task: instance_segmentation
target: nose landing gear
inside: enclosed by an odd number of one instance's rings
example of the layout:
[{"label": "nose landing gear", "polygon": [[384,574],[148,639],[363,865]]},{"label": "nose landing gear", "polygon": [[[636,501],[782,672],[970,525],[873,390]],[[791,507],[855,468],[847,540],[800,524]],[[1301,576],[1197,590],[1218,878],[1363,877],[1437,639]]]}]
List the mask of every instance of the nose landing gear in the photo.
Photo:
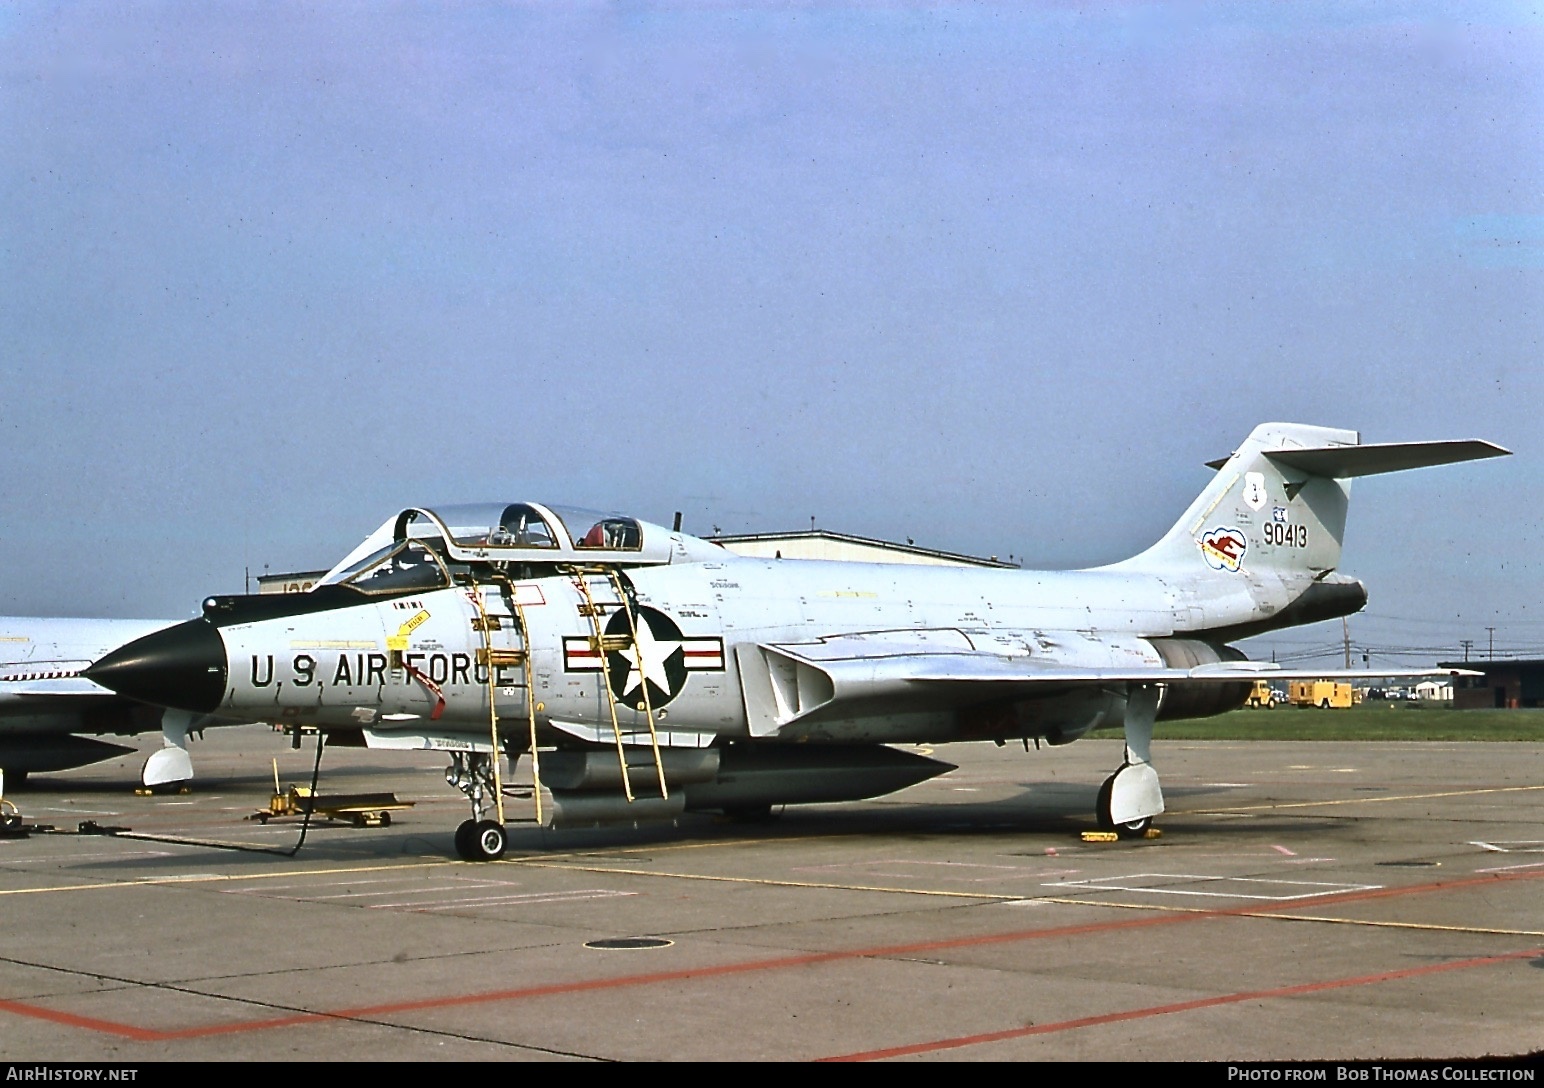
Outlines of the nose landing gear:
[{"label": "nose landing gear", "polygon": [[456,855],[467,861],[495,861],[504,854],[507,844],[507,833],[502,823],[486,817],[488,798],[494,796],[497,788],[493,771],[494,755],[480,752],[453,752],[446,773],[447,783],[463,791],[471,804],[474,815],[458,827],[455,834]]}]

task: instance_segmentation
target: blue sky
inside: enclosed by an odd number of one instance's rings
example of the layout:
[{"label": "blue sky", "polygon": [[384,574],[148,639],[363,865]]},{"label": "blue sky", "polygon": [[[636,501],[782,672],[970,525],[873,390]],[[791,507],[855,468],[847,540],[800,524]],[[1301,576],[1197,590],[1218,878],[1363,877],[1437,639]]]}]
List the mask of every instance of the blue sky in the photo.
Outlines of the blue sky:
[{"label": "blue sky", "polygon": [[[1157,539],[1207,480],[1205,467],[1265,419],[1352,427],[1370,441],[1480,436],[1515,450],[1512,459],[1359,481],[1341,568],[1366,580],[1373,602],[1350,626],[1359,646],[1457,645],[1462,637],[1544,652],[1540,410],[1544,403],[1544,19],[1528,4],[1363,4],[697,5],[15,3],[0,13],[0,437],[5,612],[180,617],[253,571],[325,567],[402,505],[524,497],[619,509],[702,533],[819,526],[1062,568],[1114,561]],[[1339,623],[1274,639],[1281,653],[1340,639]]]}]

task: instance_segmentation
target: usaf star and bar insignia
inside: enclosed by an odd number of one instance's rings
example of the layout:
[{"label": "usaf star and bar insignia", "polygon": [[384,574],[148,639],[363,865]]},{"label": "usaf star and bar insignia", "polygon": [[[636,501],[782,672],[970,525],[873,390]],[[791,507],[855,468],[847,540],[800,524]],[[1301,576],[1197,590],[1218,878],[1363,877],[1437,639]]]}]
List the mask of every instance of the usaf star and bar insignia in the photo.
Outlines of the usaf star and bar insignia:
[{"label": "usaf star and bar insignia", "polygon": [[592,635],[565,636],[562,640],[565,672],[605,672],[610,689],[618,702],[636,711],[644,708],[645,683],[651,706],[656,709],[669,703],[684,689],[689,672],[724,670],[724,643],[720,636],[697,637],[685,636],[670,616],[650,606],[640,606],[633,615],[636,626],[636,645],[626,612],[614,611],[603,628],[603,647],[595,647]]}]

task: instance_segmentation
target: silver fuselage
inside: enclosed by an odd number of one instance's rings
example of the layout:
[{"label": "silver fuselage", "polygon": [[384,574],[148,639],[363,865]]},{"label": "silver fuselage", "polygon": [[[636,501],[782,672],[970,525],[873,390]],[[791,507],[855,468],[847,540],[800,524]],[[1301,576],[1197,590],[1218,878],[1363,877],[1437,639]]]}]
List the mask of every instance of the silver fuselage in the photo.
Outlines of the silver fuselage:
[{"label": "silver fuselage", "polygon": [[[931,707],[927,698],[879,697],[774,728],[760,719],[745,687],[758,645],[816,643],[829,636],[927,637],[1026,665],[1160,667],[1166,662],[1154,641],[1171,638],[1196,617],[1219,606],[1151,573],[1114,571],[1036,572],[726,557],[722,560],[635,569],[625,573],[638,607],[665,628],[623,653],[596,651],[597,639],[625,618],[606,579],[559,574],[475,587],[465,586],[219,628],[229,661],[223,712],[306,725],[364,727],[377,734],[440,738],[435,746],[456,747],[456,737],[480,740],[491,736],[490,695],[503,730],[525,729],[533,716],[540,734],[606,742],[616,727],[628,735],[646,734],[650,713],[667,743],[695,747],[721,736],[852,742],[939,741],[986,735],[1080,735],[1120,705],[1097,690],[1041,700],[1044,712],[1009,728],[960,715],[955,705]],[[1241,589],[1241,617],[1258,605]]]}]

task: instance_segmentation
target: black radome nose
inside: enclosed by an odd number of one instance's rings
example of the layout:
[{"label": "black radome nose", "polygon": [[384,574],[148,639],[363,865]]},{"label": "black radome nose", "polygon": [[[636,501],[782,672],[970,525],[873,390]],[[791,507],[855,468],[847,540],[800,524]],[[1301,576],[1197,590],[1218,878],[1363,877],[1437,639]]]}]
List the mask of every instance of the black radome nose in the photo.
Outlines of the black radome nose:
[{"label": "black radome nose", "polygon": [[224,699],[227,676],[226,647],[216,627],[199,618],[146,635],[111,652],[82,672],[85,677],[121,695],[147,703],[200,713],[214,712]]}]

